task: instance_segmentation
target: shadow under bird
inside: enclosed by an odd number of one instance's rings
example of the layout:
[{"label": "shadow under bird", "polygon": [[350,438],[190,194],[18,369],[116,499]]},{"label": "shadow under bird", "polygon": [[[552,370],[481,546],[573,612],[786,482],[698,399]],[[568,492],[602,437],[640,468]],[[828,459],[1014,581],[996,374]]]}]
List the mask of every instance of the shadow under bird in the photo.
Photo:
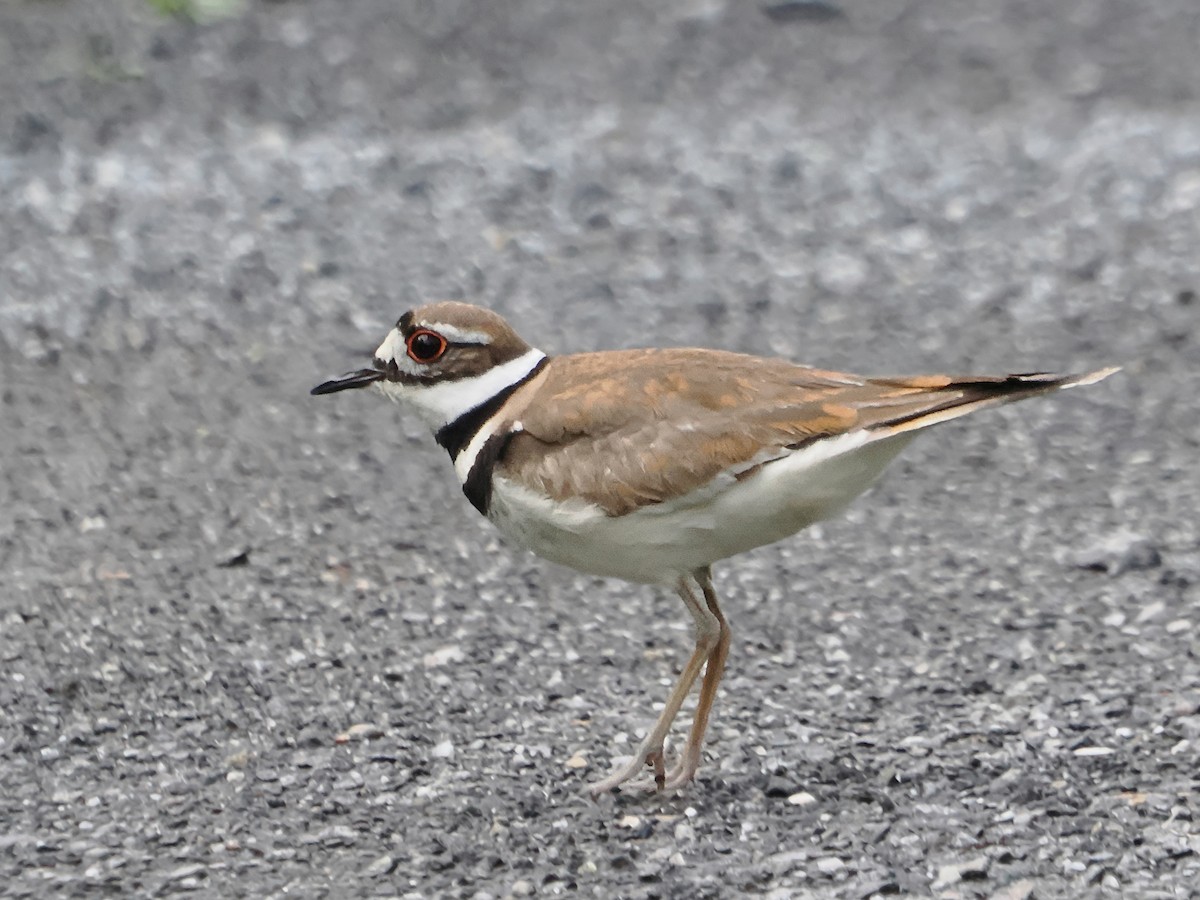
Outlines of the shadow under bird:
[{"label": "shadow under bird", "polygon": [[[640,787],[674,790],[692,781],[700,763],[703,740],[730,646],[730,630],[712,585],[711,564],[756,547],[777,541],[836,513],[871,485],[919,430],[981,409],[1098,381],[1118,370],[1111,368],[1075,375],[1037,373],[990,376],[867,377],[811,368],[786,361],[707,349],[650,349],[549,356],[527,344],[499,314],[469,304],[440,301],[405,313],[377,349],[372,366],[323,383],[312,390],[313,395],[371,386],[406,404],[431,427],[438,443],[448,451],[467,499],[507,537],[543,557],[587,573],[675,588],[694,622],[695,646],[655,724],[627,763],[589,788],[593,797],[635,780],[648,766],[654,777]],[[668,770],[663,743],[682,705],[699,680],[699,697],[689,735],[675,764]]]}]

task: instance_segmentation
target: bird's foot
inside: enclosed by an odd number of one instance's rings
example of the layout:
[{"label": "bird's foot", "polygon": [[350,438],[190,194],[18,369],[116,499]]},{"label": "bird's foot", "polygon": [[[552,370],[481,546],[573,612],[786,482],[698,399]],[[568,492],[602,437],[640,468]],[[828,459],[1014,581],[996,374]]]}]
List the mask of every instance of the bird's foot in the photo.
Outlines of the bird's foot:
[{"label": "bird's foot", "polygon": [[[699,748],[688,746],[669,772],[665,768],[665,756],[661,746],[641,750],[624,766],[608,777],[588,786],[587,792],[592,799],[618,788],[629,791],[658,792],[674,791],[682,788],[693,781],[700,762]],[[654,775],[653,780],[638,779],[644,768],[652,768]]]},{"label": "bird's foot", "polygon": [[[647,747],[643,745],[628,763],[606,778],[591,784],[587,787],[587,793],[593,799],[623,786],[633,790],[658,791],[665,790],[668,780],[665,763],[665,755],[661,743]],[[635,781],[645,768],[653,769],[653,781]]]},{"label": "bird's foot", "polygon": [[700,756],[699,749],[688,746],[680,757],[671,771],[665,777],[659,789],[666,791],[674,791],[682,788],[693,781],[700,762]]}]

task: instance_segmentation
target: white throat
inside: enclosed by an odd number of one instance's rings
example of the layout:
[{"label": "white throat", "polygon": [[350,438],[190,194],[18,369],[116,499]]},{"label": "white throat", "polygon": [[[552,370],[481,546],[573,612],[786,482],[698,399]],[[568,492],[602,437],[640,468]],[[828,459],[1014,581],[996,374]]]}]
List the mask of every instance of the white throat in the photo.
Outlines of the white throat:
[{"label": "white throat", "polygon": [[[435,432],[524,378],[545,358],[545,353],[532,348],[521,356],[474,376],[426,385],[381,381],[376,384],[387,396],[411,406],[429,427]],[[380,348],[380,358],[386,362],[389,357],[381,355],[383,350],[391,350],[388,339]],[[414,365],[405,358],[409,365],[402,368],[412,371]]]}]

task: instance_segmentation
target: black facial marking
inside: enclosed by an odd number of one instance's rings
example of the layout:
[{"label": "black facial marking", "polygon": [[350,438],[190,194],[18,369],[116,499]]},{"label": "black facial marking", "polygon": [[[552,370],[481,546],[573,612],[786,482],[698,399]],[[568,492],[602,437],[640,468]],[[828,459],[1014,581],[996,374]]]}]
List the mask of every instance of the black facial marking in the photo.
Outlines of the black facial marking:
[{"label": "black facial marking", "polygon": [[516,432],[508,431],[490,437],[481,448],[463,485],[463,492],[469,501],[482,515],[487,516],[490,507],[493,485],[492,474]]}]

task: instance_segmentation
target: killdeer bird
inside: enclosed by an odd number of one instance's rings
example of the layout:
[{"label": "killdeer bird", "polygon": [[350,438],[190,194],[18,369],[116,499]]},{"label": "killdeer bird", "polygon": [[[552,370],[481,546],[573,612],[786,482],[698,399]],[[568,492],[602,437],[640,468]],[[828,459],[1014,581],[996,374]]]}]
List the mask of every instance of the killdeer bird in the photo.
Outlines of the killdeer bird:
[{"label": "killdeer bird", "polygon": [[[781,360],[706,349],[651,349],[586,353],[552,357],[528,345],[497,313],[459,302],[439,302],[404,313],[376,351],[373,365],[315,386],[315,395],[374,385],[424,418],[451,459],[467,499],[506,536],[543,557],[588,573],[675,588],[695,625],[695,646],[659,717],[629,762],[589,788],[594,796],[632,781],[648,766],[653,772],[652,788],[675,790],[692,780],[700,763],[702,744],[730,645],[730,630],[712,585],[711,564],[781,539],[836,513],[871,485],[919,430],[985,408],[1100,380],[1117,370],[1109,368],[1082,375],[1032,374],[959,377],[940,375],[873,378],[816,369]],[[685,699],[699,679],[699,698],[689,734],[675,766],[667,771],[663,742]]]}]

